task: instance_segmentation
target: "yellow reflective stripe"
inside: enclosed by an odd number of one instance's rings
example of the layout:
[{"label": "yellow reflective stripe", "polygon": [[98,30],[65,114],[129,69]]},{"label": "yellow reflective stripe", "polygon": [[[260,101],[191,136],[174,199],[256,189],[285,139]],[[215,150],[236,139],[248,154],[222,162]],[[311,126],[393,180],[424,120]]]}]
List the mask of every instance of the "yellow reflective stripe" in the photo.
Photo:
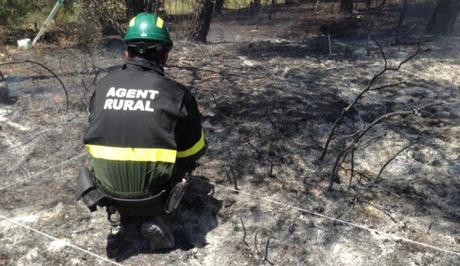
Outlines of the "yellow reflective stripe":
[{"label": "yellow reflective stripe", "polygon": [[158,17],[157,19],[156,26],[161,29],[162,27],[163,29],[164,23],[164,22],[162,18]]},{"label": "yellow reflective stripe", "polygon": [[129,27],[133,27],[135,24],[136,18],[135,17],[131,19],[129,23]]},{"label": "yellow reflective stripe", "polygon": [[176,159],[177,151],[169,149],[149,148],[133,148],[113,147],[97,145],[86,145],[92,157],[101,159],[123,161],[133,161],[156,162],[160,162],[175,163]]},{"label": "yellow reflective stripe", "polygon": [[188,157],[194,155],[200,151],[205,145],[205,138],[204,133],[202,130],[200,140],[196,143],[190,148],[184,151],[178,151],[177,153],[177,157],[180,158]]}]

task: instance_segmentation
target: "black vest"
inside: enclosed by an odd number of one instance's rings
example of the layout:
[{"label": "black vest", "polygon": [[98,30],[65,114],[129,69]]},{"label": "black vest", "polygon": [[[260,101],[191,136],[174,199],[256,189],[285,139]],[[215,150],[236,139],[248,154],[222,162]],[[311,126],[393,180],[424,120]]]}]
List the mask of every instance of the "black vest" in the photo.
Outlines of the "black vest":
[{"label": "black vest", "polygon": [[147,61],[136,60],[128,61],[121,69],[110,74],[98,83],[90,104],[90,126],[84,137],[85,144],[91,144],[120,147],[177,149],[175,137],[175,130],[177,122],[189,114],[183,102],[193,97],[186,87],[165,77],[160,67]]},{"label": "black vest", "polygon": [[160,188],[152,187],[165,182],[161,180],[153,181],[157,179],[157,174],[169,178],[173,165],[180,165],[183,172],[190,172],[195,166],[195,160],[203,154],[207,146],[201,126],[200,116],[195,99],[189,90],[184,86],[164,76],[162,68],[148,61],[140,59],[130,59],[121,69],[108,75],[98,83],[91,99],[89,108],[90,112],[89,127],[84,137],[84,142],[87,146],[90,154],[94,159],[93,164],[97,181],[105,193],[120,196],[142,196]]}]

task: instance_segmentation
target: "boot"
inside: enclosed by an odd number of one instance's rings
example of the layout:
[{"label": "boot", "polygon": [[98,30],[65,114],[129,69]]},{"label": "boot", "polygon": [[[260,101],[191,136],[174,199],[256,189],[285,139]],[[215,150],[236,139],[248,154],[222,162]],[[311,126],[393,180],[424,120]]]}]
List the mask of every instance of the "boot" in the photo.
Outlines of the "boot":
[{"label": "boot", "polygon": [[161,217],[156,217],[145,221],[142,225],[141,230],[144,237],[148,239],[150,243],[150,249],[153,251],[171,249],[175,247],[175,242],[174,237],[171,232],[168,225],[165,223]]},{"label": "boot", "polygon": [[119,221],[117,225],[112,227],[110,233],[107,237],[107,245],[106,249],[108,257],[113,259],[130,253],[130,249],[138,249],[135,247],[138,240],[143,237],[140,234],[139,230],[141,226],[141,222],[140,218],[134,217],[128,217],[122,215],[116,219]]}]

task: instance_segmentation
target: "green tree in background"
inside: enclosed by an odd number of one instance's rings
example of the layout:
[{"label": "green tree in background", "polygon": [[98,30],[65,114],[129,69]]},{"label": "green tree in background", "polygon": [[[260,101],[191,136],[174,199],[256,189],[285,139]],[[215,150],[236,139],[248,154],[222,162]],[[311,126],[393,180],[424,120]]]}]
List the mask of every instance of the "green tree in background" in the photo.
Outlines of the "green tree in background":
[{"label": "green tree in background", "polygon": [[16,24],[21,23],[25,16],[30,12],[40,6],[40,2],[44,1],[39,1],[17,0],[0,0],[0,23],[3,25],[13,26]]},{"label": "green tree in background", "polygon": [[[32,1],[24,0],[0,0],[0,25],[15,29],[27,26],[27,24],[31,24],[36,23],[40,25],[49,13],[53,7],[55,3],[54,1],[44,0],[36,0]],[[75,12],[75,1],[65,1],[63,6],[60,11],[60,13],[64,13],[72,16]]]}]

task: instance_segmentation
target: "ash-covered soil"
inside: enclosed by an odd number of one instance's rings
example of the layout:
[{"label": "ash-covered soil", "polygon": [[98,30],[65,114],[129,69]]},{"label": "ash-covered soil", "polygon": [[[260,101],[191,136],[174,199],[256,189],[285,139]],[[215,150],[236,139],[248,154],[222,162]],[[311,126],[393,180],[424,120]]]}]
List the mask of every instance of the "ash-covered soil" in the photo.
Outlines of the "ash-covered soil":
[{"label": "ash-covered soil", "polygon": [[[115,43],[102,47],[91,54],[72,48],[42,47],[24,52],[10,48],[3,52],[0,61],[30,59],[46,64],[62,78],[70,93],[69,111],[65,112],[65,98],[59,83],[47,72],[36,66],[24,64],[1,68],[10,88],[17,89],[19,98],[15,105],[0,105],[0,215],[51,235],[62,241],[54,241],[0,218],[0,265],[104,265],[108,263],[68,246],[68,242],[125,265],[427,265],[458,265],[460,256],[409,243],[276,205],[264,200],[210,185],[206,180],[228,187],[234,187],[234,179],[242,191],[362,225],[371,228],[460,253],[460,57],[457,37],[423,41],[421,53],[396,72],[389,73],[378,84],[408,81],[408,85],[368,93],[336,133],[342,137],[387,112],[406,110],[437,100],[446,104],[424,110],[417,116],[393,118],[372,129],[367,138],[383,135],[355,154],[356,176],[349,182],[349,166],[346,162],[340,172],[340,184],[335,184],[332,191],[327,191],[331,168],[340,149],[340,140],[332,143],[329,153],[322,162],[318,160],[329,131],[340,112],[366,85],[370,78],[382,69],[383,63],[376,46],[372,46],[370,57],[366,56],[365,41],[334,40],[333,55],[328,55],[327,39],[320,35],[293,40],[270,33],[269,26],[257,28],[257,39],[230,40],[232,28],[225,32],[225,41],[203,45],[178,41],[170,57],[167,75],[191,87],[199,103],[209,146],[172,227],[178,243],[176,249],[163,253],[148,253],[146,241],[134,233],[115,243],[110,239],[111,229],[103,210],[92,213],[74,199],[75,180],[80,167],[88,161],[87,154],[40,174],[40,172],[85,152],[81,139],[87,124],[86,104],[93,89],[92,83],[123,62],[121,45]],[[415,45],[389,46],[390,40],[382,40],[389,60],[394,66],[416,50]],[[369,188],[384,163],[408,143],[415,143],[386,167],[379,182]],[[237,25],[242,37],[255,33],[253,25]],[[225,29],[224,24],[216,24],[212,36]],[[295,30],[291,23],[284,26]]]}]

